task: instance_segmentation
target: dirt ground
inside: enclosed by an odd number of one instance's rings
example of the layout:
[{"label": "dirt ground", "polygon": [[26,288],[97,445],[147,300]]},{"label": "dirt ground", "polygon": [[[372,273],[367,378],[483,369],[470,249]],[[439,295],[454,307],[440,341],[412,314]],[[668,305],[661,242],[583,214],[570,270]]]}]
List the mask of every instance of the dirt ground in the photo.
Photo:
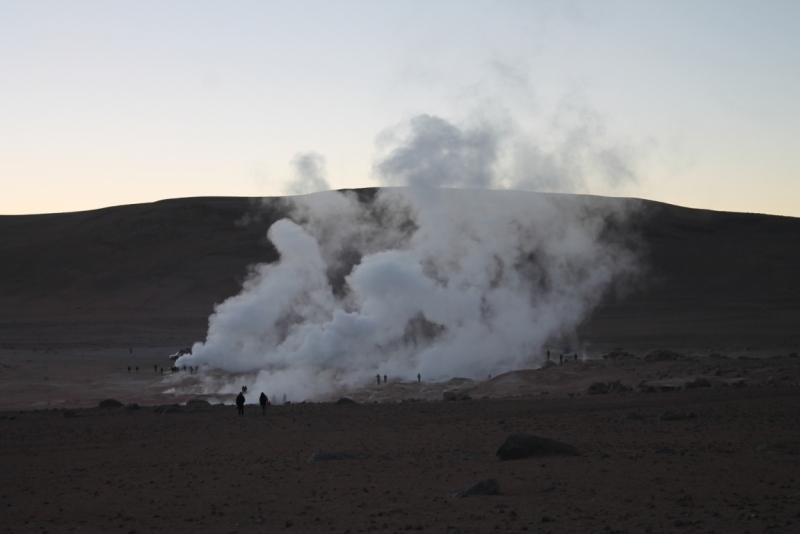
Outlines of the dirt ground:
[{"label": "dirt ground", "polygon": [[[800,528],[800,365],[795,357],[758,359],[704,358],[688,362],[592,361],[537,371],[507,374],[479,384],[467,384],[472,401],[408,400],[418,394],[405,382],[383,390],[381,402],[367,400],[378,386],[355,393],[361,404],[307,403],[269,407],[265,417],[258,406],[247,405],[242,418],[230,404],[162,411],[148,405],[136,410],[75,409],[7,410],[0,414],[0,532],[351,532],[423,530],[429,532],[704,532],[798,532]],[[544,435],[576,446],[581,456],[532,458],[500,462],[494,454],[507,435],[518,432]],[[588,396],[583,386],[590,377],[621,378],[633,391]],[[501,495],[452,497],[448,494],[484,478],[498,479]],[[679,385],[698,376],[713,378],[711,387],[645,393],[646,385]],[[346,451],[356,459],[309,463],[314,451]],[[128,379],[150,396],[152,380],[141,368]],[[659,421],[657,416],[671,409],[697,415],[685,421]],[[638,387],[627,378],[640,371],[651,377]],[[119,350],[117,365],[131,358]],[[631,412],[644,418],[640,420],[622,418]]]}]

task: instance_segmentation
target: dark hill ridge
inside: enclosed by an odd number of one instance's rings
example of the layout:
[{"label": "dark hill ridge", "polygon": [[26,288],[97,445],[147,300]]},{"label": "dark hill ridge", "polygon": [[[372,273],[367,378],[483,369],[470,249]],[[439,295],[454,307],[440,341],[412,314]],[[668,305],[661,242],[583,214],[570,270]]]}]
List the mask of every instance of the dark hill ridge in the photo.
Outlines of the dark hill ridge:
[{"label": "dark hill ridge", "polygon": [[[177,199],[74,213],[21,216],[0,216],[0,347],[127,345],[179,345],[203,338],[213,305],[238,292],[250,264],[276,260],[277,253],[265,237],[268,227],[286,212],[281,199],[218,198]],[[603,305],[582,329],[581,336],[601,350],[609,345],[690,347],[761,346],[782,350],[800,343],[800,219],[767,215],[713,212],[638,200],[606,199],[610,202],[636,203],[640,208],[630,224],[638,235],[649,272],[646,285],[623,300]],[[365,201],[375,193],[375,189],[357,190]],[[241,222],[246,214],[259,214],[246,225]]]}]

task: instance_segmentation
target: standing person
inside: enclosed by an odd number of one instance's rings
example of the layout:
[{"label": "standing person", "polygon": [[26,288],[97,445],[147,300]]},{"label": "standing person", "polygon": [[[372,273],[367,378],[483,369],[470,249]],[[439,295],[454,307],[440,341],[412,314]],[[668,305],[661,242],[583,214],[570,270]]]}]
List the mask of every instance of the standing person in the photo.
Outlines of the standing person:
[{"label": "standing person", "polygon": [[268,401],[267,397],[263,391],[260,395],[259,400],[262,410],[262,416],[266,414],[266,407],[268,403]]},{"label": "standing person", "polygon": [[563,365],[563,354],[561,354],[560,357],[560,364],[558,365]]},{"label": "standing person", "polygon": [[387,376],[388,375],[384,374],[383,381],[384,384],[388,383],[387,382]]},{"label": "standing person", "polygon": [[421,383],[421,375],[419,372],[417,376],[418,380],[418,383]]},{"label": "standing person", "polygon": [[382,384],[381,383],[381,378],[380,374],[377,374],[376,376],[378,385]]},{"label": "standing person", "polygon": [[245,400],[244,396],[242,392],[240,392],[236,399],[236,403],[239,416],[243,416],[244,412],[244,406]]}]

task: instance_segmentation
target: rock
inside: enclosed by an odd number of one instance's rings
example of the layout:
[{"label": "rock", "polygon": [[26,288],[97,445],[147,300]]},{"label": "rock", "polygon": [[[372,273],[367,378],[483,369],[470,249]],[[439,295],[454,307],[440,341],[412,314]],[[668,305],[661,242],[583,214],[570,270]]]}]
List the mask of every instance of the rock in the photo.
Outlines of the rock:
[{"label": "rock", "polygon": [[697,357],[688,356],[678,352],[660,349],[651,352],[645,356],[645,360],[650,361],[697,361]]},{"label": "rock", "polygon": [[202,399],[192,399],[187,401],[185,406],[188,410],[192,411],[196,411],[209,410],[212,408],[210,403],[206,400]]},{"label": "rock", "polygon": [[445,401],[468,400],[472,399],[466,391],[450,390],[443,392],[443,398]]},{"label": "rock", "polygon": [[659,421],[681,421],[696,418],[696,414],[692,413],[688,413],[680,411],[666,411],[659,415],[658,418]]},{"label": "rock", "polygon": [[105,399],[99,403],[98,407],[102,409],[117,409],[123,407],[123,403],[114,399]]},{"label": "rock", "polygon": [[125,411],[133,411],[141,409],[137,403],[130,403],[121,408]]},{"label": "rock", "polygon": [[608,386],[603,382],[595,382],[587,390],[588,394],[604,394],[608,393]]},{"label": "rock", "polygon": [[596,394],[617,393],[622,392],[631,391],[632,388],[625,386],[619,381],[608,382],[610,383],[597,382],[593,383],[588,389],[588,394]]},{"label": "rock", "polygon": [[576,456],[580,454],[576,448],[570,445],[549,438],[545,438],[526,434],[513,434],[507,437],[496,453],[500,460],[511,460],[532,457],[555,455],[567,455]]},{"label": "rock", "polygon": [[607,385],[607,389],[608,393],[617,393],[631,391],[632,388],[624,385],[619,381],[609,382]]},{"label": "rock", "polygon": [[336,404],[340,405],[357,404],[356,401],[346,397],[340,397],[336,402]]},{"label": "rock", "polygon": [[349,453],[342,451],[317,451],[310,456],[309,463],[324,461],[331,461],[344,460],[357,459],[357,457]]},{"label": "rock", "polygon": [[602,355],[602,359],[636,359],[636,356],[630,353],[625,352],[621,350],[613,350],[609,352]]},{"label": "rock", "polygon": [[483,479],[465,488],[460,489],[448,495],[450,496],[457,497],[464,497],[474,495],[497,495],[501,493],[499,484],[497,480],[493,478],[486,478],[488,479]]}]

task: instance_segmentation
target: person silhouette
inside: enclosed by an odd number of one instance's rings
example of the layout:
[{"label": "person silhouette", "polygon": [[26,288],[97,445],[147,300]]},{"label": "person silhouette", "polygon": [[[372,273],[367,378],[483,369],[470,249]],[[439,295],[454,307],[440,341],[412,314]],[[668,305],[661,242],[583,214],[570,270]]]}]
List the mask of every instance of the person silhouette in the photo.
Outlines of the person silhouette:
[{"label": "person silhouette", "polygon": [[236,398],[236,403],[239,416],[243,416],[244,412],[244,408],[245,398],[242,392],[240,392]]},{"label": "person silhouette", "polygon": [[260,395],[259,400],[262,410],[262,416],[265,415],[266,411],[266,407],[268,403],[268,399],[264,392],[263,391]]},{"label": "person silhouette", "polygon": [[376,376],[378,385],[382,384],[381,383],[381,378],[380,374],[377,374]]},{"label": "person silhouette", "polygon": [[418,383],[421,383],[421,375],[419,372],[417,376],[418,380]]},{"label": "person silhouette", "polygon": [[387,382],[387,375],[384,375],[383,380],[384,384],[388,383]]}]

